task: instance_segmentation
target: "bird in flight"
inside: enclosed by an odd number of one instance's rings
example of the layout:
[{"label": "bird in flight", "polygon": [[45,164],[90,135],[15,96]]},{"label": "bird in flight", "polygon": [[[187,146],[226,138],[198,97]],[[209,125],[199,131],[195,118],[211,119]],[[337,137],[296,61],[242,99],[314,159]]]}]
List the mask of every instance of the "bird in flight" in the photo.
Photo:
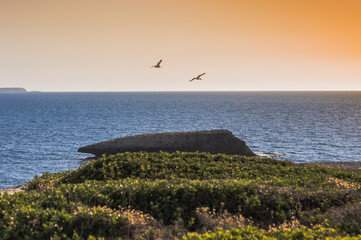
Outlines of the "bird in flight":
[{"label": "bird in flight", "polygon": [[195,80],[202,80],[201,77],[202,76],[206,74],[204,73],[203,73],[199,75],[198,76],[193,78],[190,80],[188,81],[191,82]]},{"label": "bird in flight", "polygon": [[162,60],[162,58],[157,64],[152,66],[154,68],[161,68],[160,63],[161,65]]}]

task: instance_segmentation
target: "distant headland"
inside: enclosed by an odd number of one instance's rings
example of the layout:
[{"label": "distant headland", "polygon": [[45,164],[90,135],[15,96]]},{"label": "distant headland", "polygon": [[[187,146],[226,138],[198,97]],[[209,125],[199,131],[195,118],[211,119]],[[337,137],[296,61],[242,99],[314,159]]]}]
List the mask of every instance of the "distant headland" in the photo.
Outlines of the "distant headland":
[{"label": "distant headland", "polygon": [[22,88],[0,88],[0,93],[26,93],[27,91],[26,89]]}]

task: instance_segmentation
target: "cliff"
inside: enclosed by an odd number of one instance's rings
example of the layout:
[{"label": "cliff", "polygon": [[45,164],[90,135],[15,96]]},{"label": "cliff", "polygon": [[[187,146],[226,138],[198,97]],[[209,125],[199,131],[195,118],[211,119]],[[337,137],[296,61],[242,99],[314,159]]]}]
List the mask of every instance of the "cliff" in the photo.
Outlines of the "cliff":
[{"label": "cliff", "polygon": [[0,93],[25,93],[27,92],[26,89],[22,88],[0,88]]}]

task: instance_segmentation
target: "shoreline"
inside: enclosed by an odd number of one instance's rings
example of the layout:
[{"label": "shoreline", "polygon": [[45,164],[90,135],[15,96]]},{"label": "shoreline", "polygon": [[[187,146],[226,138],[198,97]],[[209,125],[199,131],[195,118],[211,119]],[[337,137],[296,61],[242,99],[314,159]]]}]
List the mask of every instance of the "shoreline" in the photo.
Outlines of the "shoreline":
[{"label": "shoreline", "polygon": [[[302,163],[294,163],[301,166],[305,166],[313,165],[317,164],[321,166],[333,168],[341,168],[353,171],[356,171],[361,170],[361,162],[343,161],[339,161],[341,162],[322,162]],[[28,184],[23,184],[15,186],[14,186],[3,189],[0,189],[0,196],[6,192],[10,195],[12,195],[18,192],[24,192],[24,187],[28,186],[26,185]]]}]

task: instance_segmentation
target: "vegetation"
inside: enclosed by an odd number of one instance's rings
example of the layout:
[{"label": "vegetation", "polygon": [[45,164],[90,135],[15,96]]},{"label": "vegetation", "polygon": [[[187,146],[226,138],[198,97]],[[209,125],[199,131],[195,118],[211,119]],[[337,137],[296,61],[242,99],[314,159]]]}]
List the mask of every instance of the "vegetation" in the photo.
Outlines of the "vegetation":
[{"label": "vegetation", "polygon": [[53,174],[45,173],[40,177],[36,176],[27,186],[27,191],[10,196],[5,193],[0,199],[0,239],[118,239],[172,239],[274,239],[361,238],[361,172],[322,167],[317,165],[305,167],[290,162],[264,158],[202,153],[141,153],[126,153],[103,157],[84,164],[74,171]]}]

